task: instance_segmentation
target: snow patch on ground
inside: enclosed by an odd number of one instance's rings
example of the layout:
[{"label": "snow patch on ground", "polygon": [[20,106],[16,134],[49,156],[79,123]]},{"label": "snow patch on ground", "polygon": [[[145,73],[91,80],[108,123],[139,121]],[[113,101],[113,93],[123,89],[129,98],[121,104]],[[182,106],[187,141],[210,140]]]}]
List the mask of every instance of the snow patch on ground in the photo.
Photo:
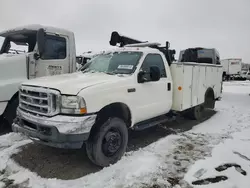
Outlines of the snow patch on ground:
[{"label": "snow patch on ground", "polygon": [[[247,129],[242,132],[236,133],[232,135],[232,139],[229,139],[222,143],[218,145],[213,149],[212,156],[207,158],[203,160],[198,161],[194,164],[186,175],[185,179],[190,185],[194,181],[211,177],[220,176],[226,176],[229,180],[219,182],[214,184],[205,185],[204,188],[213,188],[217,187],[224,188],[248,188],[250,184],[250,150],[248,149],[250,145],[250,141],[249,137],[250,133],[250,129]],[[236,164],[240,166],[242,170],[246,171],[247,175],[242,174],[234,167],[227,168],[226,170],[219,172],[214,168],[224,164],[231,164],[231,163]],[[205,169],[206,172],[197,178],[193,176],[199,169]],[[198,185],[193,187],[199,187]]]}]

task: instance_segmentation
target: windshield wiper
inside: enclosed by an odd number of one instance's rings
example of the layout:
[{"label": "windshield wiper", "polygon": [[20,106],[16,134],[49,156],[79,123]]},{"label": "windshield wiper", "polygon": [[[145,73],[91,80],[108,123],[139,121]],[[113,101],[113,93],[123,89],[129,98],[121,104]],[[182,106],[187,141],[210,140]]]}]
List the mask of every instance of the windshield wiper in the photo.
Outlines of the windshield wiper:
[{"label": "windshield wiper", "polygon": [[106,74],[113,75],[117,74],[118,73],[112,72],[105,72]]},{"label": "windshield wiper", "polygon": [[104,73],[112,75],[121,74],[126,74],[121,72],[120,72],[116,70],[115,71],[107,72]]}]

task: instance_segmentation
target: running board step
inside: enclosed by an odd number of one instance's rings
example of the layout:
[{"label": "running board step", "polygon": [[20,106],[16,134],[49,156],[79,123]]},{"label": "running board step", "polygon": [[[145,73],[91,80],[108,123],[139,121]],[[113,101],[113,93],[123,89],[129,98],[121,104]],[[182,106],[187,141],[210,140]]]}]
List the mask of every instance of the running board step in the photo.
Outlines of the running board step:
[{"label": "running board step", "polygon": [[170,118],[168,115],[165,115],[157,117],[144,121],[140,122],[134,125],[133,130],[139,131],[155,126],[160,124],[165,123],[171,120],[171,116]]}]

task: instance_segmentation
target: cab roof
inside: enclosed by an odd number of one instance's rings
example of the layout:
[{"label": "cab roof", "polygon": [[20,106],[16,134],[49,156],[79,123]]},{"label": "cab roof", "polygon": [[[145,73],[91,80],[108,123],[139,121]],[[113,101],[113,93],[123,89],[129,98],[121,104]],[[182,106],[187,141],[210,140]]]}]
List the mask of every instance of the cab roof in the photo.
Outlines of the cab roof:
[{"label": "cab roof", "polygon": [[107,50],[103,53],[118,52],[142,52],[151,53],[155,53],[159,54],[163,52],[161,52],[157,49],[152,48],[148,47],[119,47],[109,50]]},{"label": "cab roof", "polygon": [[6,37],[7,36],[16,34],[22,32],[30,32],[34,31],[35,32],[42,28],[46,31],[49,32],[61,34],[64,34],[69,35],[74,33],[65,29],[59,28],[48,26],[46,26],[38,24],[30,24],[32,25],[27,25],[14,28],[10,29],[0,32],[0,36]]}]

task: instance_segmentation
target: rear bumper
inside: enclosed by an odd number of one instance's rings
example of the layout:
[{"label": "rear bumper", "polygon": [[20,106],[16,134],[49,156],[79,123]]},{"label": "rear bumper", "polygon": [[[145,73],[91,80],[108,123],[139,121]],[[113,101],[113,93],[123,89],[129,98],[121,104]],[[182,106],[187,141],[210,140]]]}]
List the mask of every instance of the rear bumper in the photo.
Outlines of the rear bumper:
[{"label": "rear bumper", "polygon": [[89,115],[81,117],[76,117],[60,115],[55,116],[50,118],[46,117],[41,117],[32,115],[22,111],[18,109],[17,112],[17,117],[12,126],[13,131],[25,134],[27,136],[32,140],[39,143],[53,147],[62,148],[78,149],[82,147],[84,141],[88,140],[90,133],[91,129],[95,122],[96,115]]}]

